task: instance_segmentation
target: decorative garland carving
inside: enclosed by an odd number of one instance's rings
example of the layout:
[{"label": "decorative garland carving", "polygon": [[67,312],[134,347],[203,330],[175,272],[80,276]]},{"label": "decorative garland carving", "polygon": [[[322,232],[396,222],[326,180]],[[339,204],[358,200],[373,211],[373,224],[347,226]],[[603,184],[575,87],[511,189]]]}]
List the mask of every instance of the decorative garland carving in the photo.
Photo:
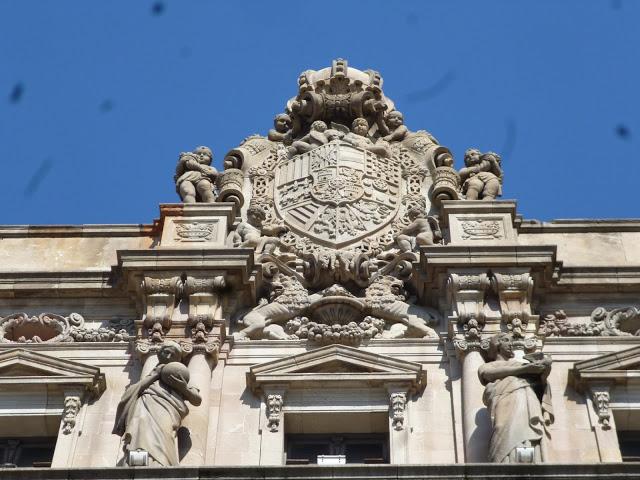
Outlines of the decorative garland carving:
[{"label": "decorative garland carving", "polygon": [[576,337],[585,336],[636,336],[640,335],[640,310],[635,307],[625,307],[619,308],[609,311],[602,307],[597,307],[591,314],[589,322],[585,323],[575,323],[569,322],[567,316],[563,310],[559,310],[551,314],[547,315],[540,321],[539,334],[548,337],[572,336]]},{"label": "decorative garland carving", "polygon": [[133,320],[110,320],[108,326],[95,329],[85,327],[84,317],[77,313],[72,313],[66,317],[51,313],[43,313],[36,316],[29,316],[25,313],[17,313],[0,318],[0,343],[48,343],[71,342],[129,342],[134,334]]}]

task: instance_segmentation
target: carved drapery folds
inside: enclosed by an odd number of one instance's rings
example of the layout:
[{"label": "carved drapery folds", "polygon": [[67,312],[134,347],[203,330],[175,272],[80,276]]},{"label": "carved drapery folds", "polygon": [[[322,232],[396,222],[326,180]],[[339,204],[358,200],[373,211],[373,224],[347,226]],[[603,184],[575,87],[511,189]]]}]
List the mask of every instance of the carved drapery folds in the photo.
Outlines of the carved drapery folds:
[{"label": "carved drapery folds", "polygon": [[520,348],[520,338],[512,333],[501,333],[490,337],[489,362],[478,368],[478,376],[486,388],[483,399],[489,411],[493,429],[489,447],[489,461],[496,463],[541,463],[545,461],[545,446],[551,438],[549,428],[554,420],[550,389],[547,381],[551,368],[551,358],[539,352],[521,356],[514,355],[514,351]]},{"label": "carved drapery folds", "polygon": [[180,277],[176,276],[165,278],[153,278],[146,275],[142,282],[141,287],[144,304],[144,315],[142,323],[146,331],[146,337],[153,342],[161,342],[170,328],[173,314],[177,300],[181,292],[182,284]]}]

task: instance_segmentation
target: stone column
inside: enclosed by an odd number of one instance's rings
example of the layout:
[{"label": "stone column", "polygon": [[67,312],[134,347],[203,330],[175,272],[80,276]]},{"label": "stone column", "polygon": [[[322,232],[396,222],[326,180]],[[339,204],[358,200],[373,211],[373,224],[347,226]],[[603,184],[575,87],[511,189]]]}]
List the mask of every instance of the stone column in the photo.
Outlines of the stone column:
[{"label": "stone column", "polygon": [[264,396],[261,409],[260,431],[261,435],[260,465],[284,465],[284,432],[283,409],[286,390],[286,386],[273,385],[264,391]]},{"label": "stone column", "polygon": [[191,353],[188,364],[190,375],[190,384],[199,389],[202,400],[200,406],[190,406],[190,412],[184,420],[182,426],[188,429],[190,436],[190,446],[181,461],[181,465],[190,465],[197,466],[204,465],[206,456],[208,433],[212,369],[217,361],[221,331],[213,332],[214,323],[224,324],[221,320],[221,292],[226,286],[224,276],[212,276],[205,276],[199,277],[187,276],[184,285],[184,295],[188,302],[188,309],[187,330],[191,340],[182,343],[183,349],[187,354]]},{"label": "stone column", "polygon": [[135,344],[135,351],[139,357],[142,365],[139,380],[150,374],[159,362],[157,355],[159,348],[162,344],[160,343],[152,343],[146,340],[138,340]]},{"label": "stone column", "polygon": [[201,466],[205,464],[207,446],[210,400],[211,380],[212,370],[217,360],[218,342],[212,342],[185,347],[186,344],[182,344],[184,350],[191,349],[192,353],[188,362],[188,367],[190,375],[190,385],[195,386],[199,389],[202,401],[199,406],[189,405],[189,413],[183,421],[182,426],[188,429],[190,436],[190,447],[181,461],[181,465]]},{"label": "stone column", "polygon": [[483,402],[484,387],[481,383],[478,376],[478,370],[485,362],[480,350],[488,344],[477,342],[470,342],[460,339],[455,339],[454,344],[462,365],[462,412],[465,453],[465,463],[482,463],[488,461],[488,448],[492,432],[492,427],[489,413]]},{"label": "stone column", "polygon": [[[476,270],[450,272],[447,287],[452,314],[449,323],[449,333],[462,367],[461,377],[463,430],[465,457],[465,462],[469,463],[488,462],[488,449],[492,428],[488,412],[483,402],[484,387],[478,378],[478,369],[485,362],[480,351],[488,349],[488,341],[482,338],[484,328],[487,322],[486,293],[490,286],[490,280],[486,271]],[[500,320],[492,318],[488,319],[494,322]]]}]

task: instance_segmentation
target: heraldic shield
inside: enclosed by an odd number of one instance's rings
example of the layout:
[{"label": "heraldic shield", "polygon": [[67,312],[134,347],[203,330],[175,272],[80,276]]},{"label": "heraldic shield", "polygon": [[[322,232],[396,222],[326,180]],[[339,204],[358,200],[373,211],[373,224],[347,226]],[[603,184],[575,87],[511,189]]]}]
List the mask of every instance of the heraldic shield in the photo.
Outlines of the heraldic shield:
[{"label": "heraldic shield", "polygon": [[274,202],[277,215],[293,230],[311,238],[319,244],[338,249],[357,242],[385,227],[394,219],[399,208],[402,177],[399,157],[383,158],[371,152],[340,141],[334,141],[306,152],[280,161],[276,169]]}]

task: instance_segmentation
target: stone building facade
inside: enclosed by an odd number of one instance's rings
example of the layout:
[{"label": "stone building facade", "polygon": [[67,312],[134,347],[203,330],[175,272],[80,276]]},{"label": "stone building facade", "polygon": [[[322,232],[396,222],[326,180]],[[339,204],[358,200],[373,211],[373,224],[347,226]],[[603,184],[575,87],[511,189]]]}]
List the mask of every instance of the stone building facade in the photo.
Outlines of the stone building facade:
[{"label": "stone building facade", "polygon": [[205,146],[180,155],[174,179],[182,203],[160,205],[160,218],[149,225],[17,226],[0,227],[0,394],[2,478],[330,478],[339,467],[343,478],[429,478],[484,478],[489,475],[598,478],[602,475],[640,476],[636,456],[640,454],[640,248],[640,221],[567,220],[544,223],[523,219],[514,200],[501,200],[502,166],[499,154],[469,149],[458,171],[450,151],[424,130],[410,131],[383,88],[379,72],[355,69],[339,58],[329,68],[301,73],[296,96],[289,100],[266,137],[253,134],[225,156],[222,173],[211,167],[213,153]]}]

